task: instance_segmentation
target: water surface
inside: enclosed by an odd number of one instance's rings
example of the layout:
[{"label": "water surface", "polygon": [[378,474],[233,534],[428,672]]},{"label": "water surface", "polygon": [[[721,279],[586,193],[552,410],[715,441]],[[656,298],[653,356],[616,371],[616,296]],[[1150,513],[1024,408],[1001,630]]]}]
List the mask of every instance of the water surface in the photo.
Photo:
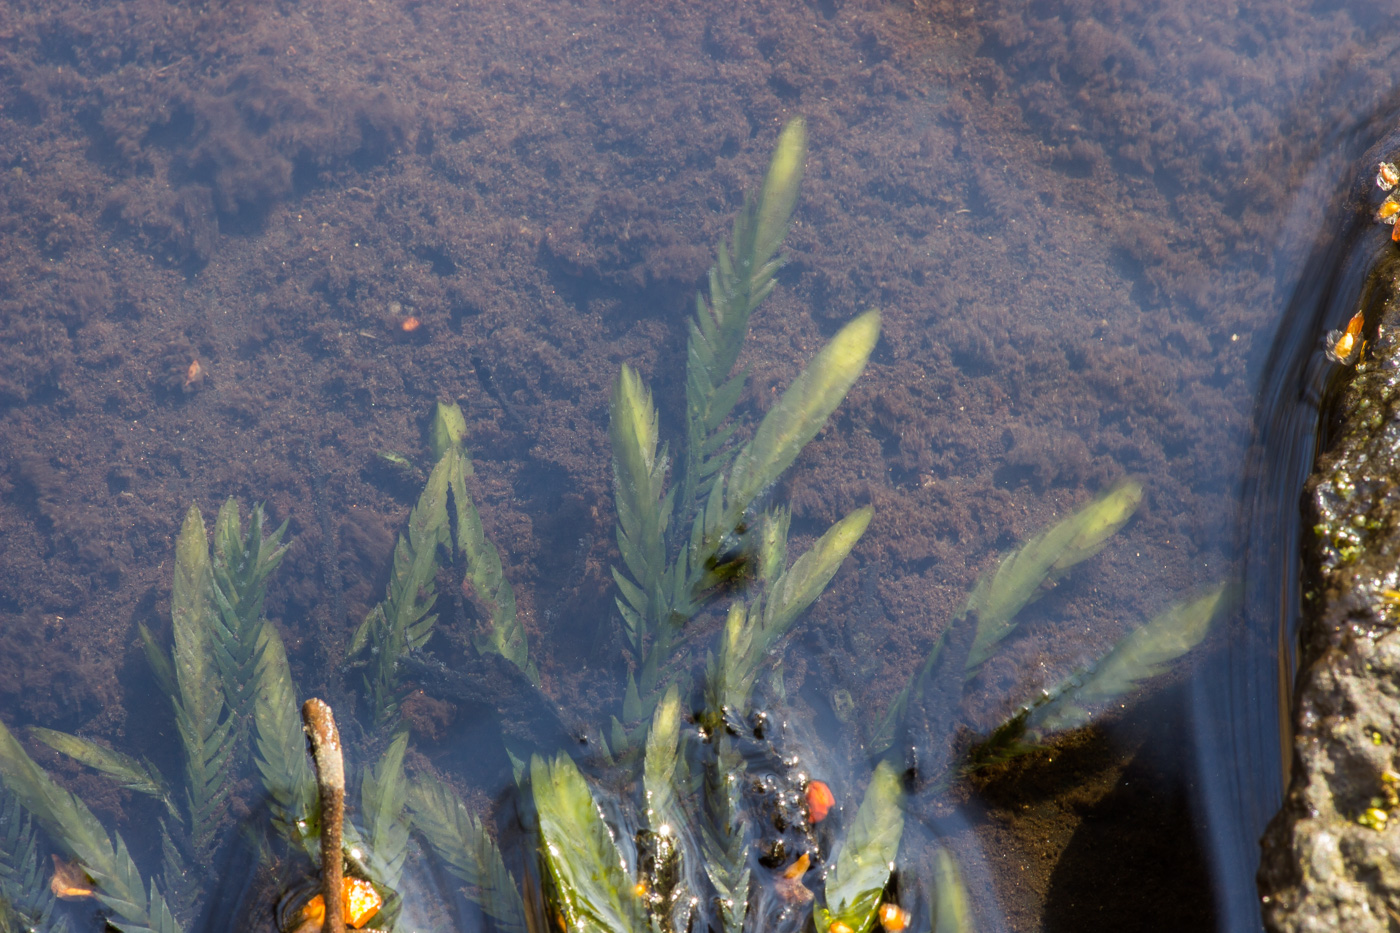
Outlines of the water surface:
[{"label": "water surface", "polygon": [[[1358,158],[1390,114],[1393,16],[1383,5],[1010,3],[705,5],[314,3],[196,10],[162,4],[13,3],[0,29],[4,340],[0,400],[6,469],[0,489],[0,717],[15,731],[36,724],[80,733],[179,771],[167,707],[148,676],[137,624],[168,644],[173,539],[189,502],[264,501],[294,542],[270,589],[267,613],[285,635],[299,691],[353,709],[358,681],[339,667],[351,633],[383,591],[394,542],[423,479],[386,466],[381,449],[425,463],[423,427],[435,399],[462,402],[477,473],[472,490],[518,595],[548,698],[605,719],[621,699],[606,398],[624,361],[650,381],[672,438],[681,422],[685,325],[713,254],[787,117],[805,115],[811,135],[807,174],[777,291],[753,321],[745,410],[762,411],[839,325],[870,306],[883,309],[884,333],[867,374],[782,485],[800,542],[862,504],[877,510],[867,535],[784,651],[793,715],[821,734],[829,771],[861,781],[861,739],[997,556],[1125,474],[1146,486],[1143,509],[1106,549],[1036,604],[960,709],[969,730],[985,729],[1173,602],[1227,578],[1244,577],[1251,611],[1225,621],[1188,668],[1042,757],[949,793],[947,831],[964,862],[981,930],[1253,928],[1253,840],[1281,793],[1279,650],[1295,612],[1296,488],[1311,456],[1317,334],[1342,319],[1329,237]],[[476,720],[467,702],[430,696],[412,717],[415,764],[453,775],[477,812],[492,817],[507,773],[496,722]],[[153,866],[159,845],[145,801],[29,745]],[[443,625],[470,623],[465,599],[446,592]],[[835,697],[853,698],[857,725],[840,725]],[[468,654],[460,629],[436,650]]]}]

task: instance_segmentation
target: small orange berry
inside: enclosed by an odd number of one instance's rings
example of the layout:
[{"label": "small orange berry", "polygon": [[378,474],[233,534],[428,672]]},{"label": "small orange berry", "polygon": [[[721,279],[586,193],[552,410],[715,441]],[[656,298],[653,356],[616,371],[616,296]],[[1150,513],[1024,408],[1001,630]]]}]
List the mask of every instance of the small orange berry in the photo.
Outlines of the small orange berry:
[{"label": "small orange berry", "polygon": [[809,817],[812,823],[817,823],[826,818],[835,803],[834,795],[827,784],[821,781],[813,780],[807,786],[806,795]]},{"label": "small orange berry", "polygon": [[411,333],[417,330],[421,327],[421,321],[415,316],[409,316],[402,321],[400,325],[403,332],[407,333]]},{"label": "small orange berry", "polygon": [[910,922],[910,913],[895,904],[886,902],[879,907],[879,921],[886,933],[902,933]]}]

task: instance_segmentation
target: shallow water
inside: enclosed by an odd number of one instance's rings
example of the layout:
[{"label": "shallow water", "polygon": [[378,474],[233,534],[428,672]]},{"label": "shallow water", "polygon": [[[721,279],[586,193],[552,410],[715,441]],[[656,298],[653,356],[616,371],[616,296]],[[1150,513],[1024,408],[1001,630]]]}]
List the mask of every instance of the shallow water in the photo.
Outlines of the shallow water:
[{"label": "shallow water", "polygon": [[[664,432],[678,443],[686,321],[715,249],[788,116],[805,114],[811,135],[807,175],[777,292],[753,319],[745,411],[763,411],[838,326],[869,306],[883,309],[884,333],[865,377],[774,495],[794,504],[793,537],[804,544],[851,508],[873,504],[875,522],[783,652],[791,715],[819,769],[854,797],[869,770],[860,743],[995,557],[1126,474],[1145,483],[1144,507],[1108,547],[1033,606],[957,711],[980,732],[1171,604],[1215,582],[1242,576],[1247,610],[1225,621],[1185,667],[1046,753],[940,797],[933,829],[960,856],[981,930],[1254,928],[1253,842],[1283,787],[1279,731],[1297,611],[1297,491],[1310,463],[1324,378],[1317,335],[1345,319],[1360,270],[1340,199],[1393,109],[1385,6],[1040,3],[655,7],[307,2],[283,7],[186,10],[159,4],[14,3],[0,28],[4,342],[0,364],[0,530],[0,719],[78,732],[179,773],[168,709],[147,675],[137,624],[168,646],[173,539],[189,502],[263,501],[294,543],[270,588],[267,615],[285,635],[299,691],[353,710],[360,681],[339,667],[351,633],[383,591],[393,546],[425,474],[424,424],[434,399],[462,401],[477,475],[471,488],[513,583],[550,703],[604,721],[621,703],[606,398],[619,364],[633,364],[656,390]],[[548,724],[496,715],[440,684],[413,707],[413,766],[450,775],[476,813],[497,816],[511,770],[500,736],[548,737]],[[126,836],[144,867],[160,861],[146,802],[28,743],[31,752]],[[444,589],[442,656],[465,665],[471,607],[454,583]],[[232,901],[257,888],[248,858],[219,865]],[[421,466],[405,477],[376,455],[395,450]],[[347,745],[377,754],[373,737],[351,724]]]}]

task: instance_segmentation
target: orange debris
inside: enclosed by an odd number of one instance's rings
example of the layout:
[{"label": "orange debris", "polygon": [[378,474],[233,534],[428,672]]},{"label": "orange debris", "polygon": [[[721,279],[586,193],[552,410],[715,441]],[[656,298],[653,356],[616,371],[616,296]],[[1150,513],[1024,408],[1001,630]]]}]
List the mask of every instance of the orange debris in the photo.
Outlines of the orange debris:
[{"label": "orange debris", "polygon": [[84,871],[78,863],[61,861],[57,855],[51,855],[55,869],[49,885],[53,895],[62,899],[77,899],[95,896],[94,891]]},{"label": "orange debris", "polygon": [[1349,321],[1345,331],[1330,331],[1327,336],[1326,353],[1331,360],[1349,365],[1362,347],[1362,331],[1364,324],[1364,314],[1359,310]]},{"label": "orange debris", "polygon": [[810,857],[808,853],[803,853],[801,857],[799,858],[783,872],[783,877],[787,879],[799,879],[810,869]]},{"label": "orange debris", "polygon": [[775,879],[775,888],[782,900],[788,903],[799,904],[810,903],[814,897],[813,892],[804,885],[801,880],[810,867],[810,856],[806,852],[783,871],[779,877]]},{"label": "orange debris", "polygon": [[[356,878],[345,878],[343,892],[344,912],[347,924],[355,929],[360,929],[377,913],[383,902],[382,898],[369,882]],[[316,894],[302,909],[303,929],[312,923],[317,930],[324,921],[325,911],[325,903],[321,894]]]},{"label": "orange debris", "polygon": [[421,321],[415,316],[409,316],[402,321],[400,325],[403,332],[407,333],[411,333],[417,330],[421,327]]},{"label": "orange debris", "polygon": [[1392,190],[1400,180],[1400,172],[1393,163],[1381,162],[1378,166],[1376,185],[1386,192]]},{"label": "orange debris", "polygon": [[809,817],[812,823],[818,823],[826,817],[835,803],[834,795],[827,784],[821,781],[813,780],[807,786],[806,795]]}]

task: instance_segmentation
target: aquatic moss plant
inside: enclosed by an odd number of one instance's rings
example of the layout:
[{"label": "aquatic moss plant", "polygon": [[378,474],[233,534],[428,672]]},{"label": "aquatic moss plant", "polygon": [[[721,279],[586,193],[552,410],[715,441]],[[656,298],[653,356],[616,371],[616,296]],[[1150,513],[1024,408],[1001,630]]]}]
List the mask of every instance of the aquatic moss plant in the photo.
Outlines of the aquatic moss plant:
[{"label": "aquatic moss plant", "polygon": [[[1224,597],[1218,589],[1125,636],[1099,663],[1025,705],[965,758],[951,761],[947,752],[963,687],[1014,629],[1019,612],[1073,566],[1093,556],[1137,509],[1142,487],[1128,479],[1006,555],[983,577],[871,735],[862,799],[840,828],[829,829],[809,802],[810,776],[787,752],[779,711],[786,700],[778,654],[791,628],[827,585],[869,525],[873,510],[860,507],[833,524],[802,554],[789,561],[789,512],[766,497],[859,378],[880,335],[877,311],[855,317],[822,349],[740,444],[738,408],[748,372],[736,370],[752,313],[772,290],[802,174],[806,140],[799,120],[784,128],[762,189],[747,200],[719,254],[688,330],[683,453],[672,459],[650,391],[638,373],[624,365],[611,390],[610,418],[619,563],[614,569],[626,684],[609,728],[595,727],[586,758],[548,747],[514,749],[519,820],[536,851],[512,872],[491,828],[446,784],[425,773],[405,774],[409,735],[397,728],[410,660],[425,653],[436,627],[437,574],[451,563],[464,581],[479,619],[473,650],[503,658],[535,688],[540,680],[500,557],[469,494],[465,419],[456,405],[438,403],[429,430],[433,467],[395,548],[385,598],[366,615],[346,652],[360,681],[377,762],[359,773],[359,821],[346,825],[344,864],[388,897],[375,928],[393,930],[400,915],[405,866],[422,844],[499,932],[539,933],[553,925],[615,933],[818,929],[818,933],[862,933],[911,921],[898,901],[923,905],[913,922],[936,933],[973,930],[972,910],[953,853],[934,837],[930,878],[900,876],[907,817],[963,770],[989,767],[1089,718],[1090,711],[1160,670],[1199,640]],[[153,765],[80,737],[36,729],[35,737],[157,802],[163,814],[161,865],[142,874],[118,832],[108,832],[80,799],[54,782],[0,725],[0,841],[13,839],[13,853],[0,863],[0,922],[58,930],[63,917],[42,894],[43,867],[31,816],[55,848],[76,862],[113,926],[132,931],[186,929],[208,911],[209,867],[229,838],[228,794],[251,758],[268,805],[257,850],[292,852],[292,875],[311,876],[319,859],[319,812],[284,646],[261,612],[267,582],[284,553],[283,528],[264,536],[261,508],[245,533],[232,500],[220,510],[210,547],[200,513],[192,507],[177,543],[172,599],[173,650],[168,654],[143,627],[142,638],[157,681],[169,698],[185,768],[169,782]],[[693,618],[724,602],[723,622],[699,672],[682,663]],[[433,927],[415,911],[413,929]]]},{"label": "aquatic moss plant", "polygon": [[[191,506],[177,541],[171,604],[173,647],[168,655],[143,626],[142,636],[156,681],[171,700],[174,730],[185,762],[181,781],[169,781],[151,764],[78,736],[45,729],[31,730],[37,739],[112,778],[123,787],[160,801],[161,864],[142,872],[119,832],[108,833],[82,800],[53,781],[0,723],[0,778],[9,797],[37,821],[57,850],[77,863],[113,927],[134,933],[172,933],[201,925],[218,880],[210,873],[229,837],[228,807],[231,784],[243,773],[251,743],[270,815],[268,827],[310,859],[317,858],[318,810],[290,673],[281,639],[261,614],[268,579],[284,554],[283,527],[264,537],[262,508],[256,507],[245,535],[236,504],[230,499],[218,513],[211,550],[200,511]],[[364,833],[351,829],[351,839],[364,838],[361,872],[393,893],[407,845],[406,786],[401,770],[407,735],[397,737],[363,782]],[[33,875],[32,845],[14,872]]]}]

